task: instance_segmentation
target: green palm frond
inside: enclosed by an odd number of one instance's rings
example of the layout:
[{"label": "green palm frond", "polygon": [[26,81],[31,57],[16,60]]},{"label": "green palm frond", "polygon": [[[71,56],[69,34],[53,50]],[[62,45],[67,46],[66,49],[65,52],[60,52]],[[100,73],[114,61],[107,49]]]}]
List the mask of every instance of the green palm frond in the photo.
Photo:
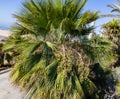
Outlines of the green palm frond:
[{"label": "green palm frond", "polygon": [[95,84],[89,79],[88,79],[84,80],[84,82],[82,84],[83,89],[85,93],[89,98],[89,96],[93,96],[96,97],[94,95],[97,90],[97,88]]},{"label": "green palm frond", "polygon": [[102,66],[104,67],[102,68],[106,68],[106,65],[108,69],[109,65],[115,61],[116,57],[113,53],[112,50],[113,52],[112,48],[113,50],[113,46],[111,42],[101,37],[97,36],[92,38],[88,41],[82,43],[84,44],[82,45],[84,49],[85,52],[88,56],[93,62],[94,63],[98,63]]},{"label": "green palm frond", "polygon": [[114,12],[120,12],[120,6],[115,4],[111,4],[113,5],[109,5],[107,6],[113,8],[112,12],[116,11]]},{"label": "green palm frond", "polygon": [[[81,14],[79,14],[80,12],[82,8],[85,4],[88,1],[86,0],[80,0],[82,1],[76,0],[71,1],[73,2],[67,1],[55,0],[54,2],[49,0],[47,1],[35,1],[31,0],[31,2],[26,1],[23,5],[24,5],[24,11],[20,11],[22,12],[18,14],[20,15],[14,15],[14,17],[18,19],[19,24],[14,27],[13,30],[19,34],[28,34],[28,32],[35,35],[39,35],[45,37],[49,36],[50,35],[49,33],[57,32],[58,38],[62,37],[60,33],[61,32],[63,36],[69,33],[69,34],[73,34],[74,31],[77,30],[80,32],[84,32],[85,30],[81,29],[84,28],[89,30],[89,28],[87,25],[92,22],[98,18],[97,12],[93,13],[89,11],[85,12],[86,13]],[[58,28],[58,31],[54,31],[54,29],[57,30]],[[78,35],[78,34],[75,34],[75,36]],[[78,17],[78,13],[79,15]],[[62,38],[61,40],[63,40]],[[15,28],[17,29],[14,29]],[[80,35],[82,34],[79,34]]]},{"label": "green palm frond", "polygon": [[[120,6],[116,4],[112,4],[107,6],[113,9],[112,12],[116,11],[114,12],[120,12]],[[120,2],[119,0],[118,0],[119,4]]]}]

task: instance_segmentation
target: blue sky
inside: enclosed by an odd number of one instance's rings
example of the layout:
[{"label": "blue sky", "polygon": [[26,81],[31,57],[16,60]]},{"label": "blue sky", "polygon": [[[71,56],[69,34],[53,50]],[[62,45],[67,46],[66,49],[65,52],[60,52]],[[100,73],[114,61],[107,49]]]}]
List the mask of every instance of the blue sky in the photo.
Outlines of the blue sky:
[{"label": "blue sky", "polygon": [[15,20],[12,15],[13,14],[17,12],[19,11],[17,10],[19,10],[21,6],[21,2],[25,1],[23,0],[1,0],[0,3],[0,26],[3,26],[8,27],[12,25],[15,21]]},{"label": "blue sky", "polygon": [[[118,1],[116,0],[88,0],[87,4],[85,6],[84,10],[98,11],[99,11],[99,14],[111,14],[109,13],[113,14],[117,14],[115,13],[111,13],[111,11],[112,9],[108,7],[107,6],[107,5],[112,4],[118,4]],[[95,23],[96,26],[98,31],[100,31],[100,27],[102,24],[107,22],[113,19],[114,18],[110,18],[106,17],[107,18],[102,18],[98,19]]]},{"label": "blue sky", "polygon": [[[12,17],[12,14],[16,13],[17,12],[18,12],[21,7],[21,2],[25,1],[23,0],[1,0],[0,3],[0,26],[10,27],[16,20]],[[106,7],[108,6],[106,5],[111,4],[115,3],[113,4],[118,4],[117,0],[88,0],[88,1],[84,8],[84,12],[86,10],[96,11],[100,11],[101,14],[110,13],[111,9],[111,8]],[[100,20],[96,21],[96,25],[98,26],[105,22],[109,21],[110,19],[111,18],[107,18],[103,19],[98,19]]]}]

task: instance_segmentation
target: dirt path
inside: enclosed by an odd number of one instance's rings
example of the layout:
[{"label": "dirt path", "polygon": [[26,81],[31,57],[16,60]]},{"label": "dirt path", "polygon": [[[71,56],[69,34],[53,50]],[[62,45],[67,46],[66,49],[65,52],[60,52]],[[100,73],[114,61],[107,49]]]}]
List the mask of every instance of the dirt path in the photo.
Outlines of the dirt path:
[{"label": "dirt path", "polygon": [[24,99],[23,96],[23,92],[20,91],[19,88],[16,87],[11,84],[9,77],[10,71],[2,74],[0,74],[0,99]]}]

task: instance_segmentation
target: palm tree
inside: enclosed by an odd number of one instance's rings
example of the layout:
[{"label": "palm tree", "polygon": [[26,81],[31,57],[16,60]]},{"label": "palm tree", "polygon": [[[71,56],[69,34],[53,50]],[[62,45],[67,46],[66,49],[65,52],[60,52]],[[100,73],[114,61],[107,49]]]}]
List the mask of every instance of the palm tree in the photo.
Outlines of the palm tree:
[{"label": "palm tree", "polygon": [[120,96],[119,90],[117,89],[119,89],[120,81],[118,80],[119,78],[119,77],[115,75],[118,75],[119,71],[120,61],[120,20],[113,20],[107,23],[102,26],[103,28],[103,35],[108,39],[111,41],[113,41],[111,42],[115,45],[113,53],[114,53],[115,56],[116,54],[116,61],[111,65],[114,67],[112,71],[114,71],[112,74],[114,78],[114,80],[116,83],[115,88],[116,86],[116,90],[115,90],[118,96]]},{"label": "palm tree", "polygon": [[12,49],[15,54],[16,52],[15,59],[16,63],[13,70],[12,69],[11,77],[14,83],[21,86],[24,90],[25,88],[27,92],[26,98],[33,98],[40,99],[38,98],[49,99],[83,99],[91,97],[98,97],[96,92],[97,88],[93,82],[89,78],[90,68],[88,67],[92,64],[98,63],[103,66],[108,66],[112,62],[111,51],[112,45],[108,41],[101,38],[97,39],[98,38],[88,38],[88,36],[94,28],[93,26],[90,26],[90,23],[98,19],[98,12],[93,12],[87,11],[83,13],[81,11],[87,1],[88,0],[41,0],[30,0],[23,3],[24,8],[19,13],[14,15],[14,16],[18,21],[15,26],[12,27],[13,34],[8,40],[4,48],[5,51],[8,51]]},{"label": "palm tree", "polygon": [[[113,50],[114,55],[118,56],[116,57],[116,61],[111,65],[114,67],[112,70],[113,71],[115,72],[112,72],[114,82],[115,81],[116,82],[114,86],[115,86],[115,90],[114,90],[118,97],[120,96],[120,92],[119,90],[120,86],[118,85],[120,85],[120,81],[118,79],[120,78],[118,77],[119,75],[120,58],[120,19],[119,21],[120,15],[115,15],[111,15],[115,18],[116,17],[119,19],[114,19],[109,22],[105,24],[104,23],[102,27],[103,29],[103,35],[108,39],[112,41],[115,46],[114,51]],[[113,9],[112,12],[118,12],[118,14],[120,13],[120,6],[116,4],[112,4],[107,6]],[[120,2],[120,0],[117,1]]]},{"label": "palm tree", "polygon": [[113,20],[107,23],[102,26],[103,28],[103,35],[108,39],[113,42],[116,46],[116,48],[115,53],[118,54],[118,59],[114,65],[114,67],[115,67],[119,66],[120,62],[120,57],[119,59],[120,53],[120,49],[119,51],[120,47],[120,21],[118,20]]},{"label": "palm tree", "polygon": [[[119,20],[115,19],[117,20],[113,20],[103,25],[104,30],[103,34],[104,32],[104,35],[107,35],[107,38],[111,40],[117,47],[116,51],[114,51],[118,54],[118,58],[115,64],[114,65],[115,67],[119,66],[120,62],[120,49],[119,51],[120,47],[120,39],[119,41],[120,37],[119,35],[120,35],[119,31],[120,33],[120,20],[118,19]],[[108,7],[111,7],[113,9],[112,12],[116,12],[120,13],[120,6],[116,4],[111,4],[113,5],[108,5]],[[120,0],[117,1],[120,3]],[[119,15],[118,18],[120,18]]]}]

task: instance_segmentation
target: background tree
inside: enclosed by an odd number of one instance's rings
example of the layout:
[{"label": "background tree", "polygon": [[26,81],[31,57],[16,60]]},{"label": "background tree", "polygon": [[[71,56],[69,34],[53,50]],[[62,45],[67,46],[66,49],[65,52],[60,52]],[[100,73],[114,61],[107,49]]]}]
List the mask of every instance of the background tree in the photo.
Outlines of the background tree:
[{"label": "background tree", "polygon": [[[118,19],[114,20],[113,20],[107,23],[102,26],[104,30],[103,31],[103,35],[107,37],[107,39],[111,40],[116,46],[115,54],[116,52],[118,56],[118,58],[115,64],[114,65],[115,67],[120,65],[120,39],[119,41],[120,37],[120,20]],[[112,4],[107,6],[113,8],[112,12],[116,12],[120,13],[120,6],[116,4]],[[120,0],[117,1],[120,2]]]},{"label": "background tree", "polygon": [[[117,54],[117,59],[116,60],[113,64],[112,66],[115,67],[112,69],[113,73],[112,71],[113,78],[112,79],[116,82],[112,84],[116,84],[113,86],[115,86],[115,90],[118,96],[120,96],[120,78],[119,80],[120,70],[119,72],[120,68],[119,65],[120,67],[120,20],[117,20],[119,19],[119,14],[118,16],[118,17],[117,17],[118,19],[113,19],[113,20],[107,23],[102,26],[103,28],[103,35],[108,39],[113,42],[113,44],[117,47],[115,47],[113,52],[116,56]],[[120,11],[120,6],[115,4],[111,4],[113,5],[107,5],[112,8],[113,8],[112,12],[118,12],[119,13]],[[118,1],[120,2],[119,0]]]},{"label": "background tree", "polygon": [[12,56],[9,54],[11,53],[5,53],[2,49],[4,45],[4,43],[0,43],[0,70],[3,70],[9,67],[11,67],[11,61],[12,59],[11,60]]},{"label": "background tree", "polygon": [[111,65],[115,68],[112,69],[113,73],[112,72],[113,78],[113,79],[115,82],[115,87],[117,88],[115,88],[118,95],[119,97],[120,95],[120,91],[119,93],[120,87],[120,78],[119,80],[120,70],[119,72],[120,68],[119,70],[120,66],[119,68],[120,64],[120,20],[113,20],[103,25],[103,35],[108,39],[113,42],[113,43],[115,46],[113,52],[115,56],[116,54],[116,61]]}]

